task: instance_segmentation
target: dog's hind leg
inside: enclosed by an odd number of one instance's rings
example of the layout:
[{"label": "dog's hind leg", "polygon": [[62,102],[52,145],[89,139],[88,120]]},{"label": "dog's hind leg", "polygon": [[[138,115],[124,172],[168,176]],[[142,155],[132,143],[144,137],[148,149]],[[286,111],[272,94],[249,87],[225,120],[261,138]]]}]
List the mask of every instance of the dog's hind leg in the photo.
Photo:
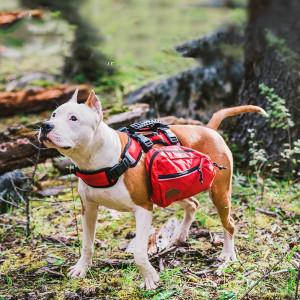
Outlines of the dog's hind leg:
[{"label": "dog's hind leg", "polygon": [[223,269],[232,261],[236,261],[236,256],[234,248],[234,234],[235,226],[233,218],[230,216],[231,204],[231,178],[228,176],[217,175],[214,180],[212,187],[210,191],[210,195],[211,199],[215,206],[217,210],[223,226],[224,238],[223,248],[221,253],[217,260],[221,261],[218,267],[217,274],[221,274]]},{"label": "dog's hind leg", "polygon": [[149,235],[152,219],[152,211],[149,211],[141,207],[137,207],[135,211],[136,227],[136,242],[134,255],[134,259],[137,266],[144,280],[145,289],[149,290],[156,289],[158,281],[159,281],[159,277],[156,271],[150,263],[148,257],[148,243]]},{"label": "dog's hind leg", "polygon": [[168,246],[169,247],[179,244],[183,243],[186,241],[191,224],[194,218],[195,213],[199,205],[198,201],[193,197],[192,197],[179,201],[175,202],[178,204],[182,207],[184,208],[185,212],[183,220],[179,226],[176,230],[172,239],[172,240]]}]

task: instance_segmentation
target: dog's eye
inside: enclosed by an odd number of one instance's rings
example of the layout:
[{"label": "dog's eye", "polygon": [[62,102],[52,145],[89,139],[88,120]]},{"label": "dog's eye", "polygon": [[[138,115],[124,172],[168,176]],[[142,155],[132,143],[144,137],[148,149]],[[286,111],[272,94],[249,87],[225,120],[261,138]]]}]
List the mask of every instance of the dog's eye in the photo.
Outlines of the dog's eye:
[{"label": "dog's eye", "polygon": [[71,119],[73,121],[77,121],[77,118],[75,116],[71,116],[70,120]]},{"label": "dog's eye", "polygon": [[52,115],[52,117],[55,117],[56,115],[55,111]]}]

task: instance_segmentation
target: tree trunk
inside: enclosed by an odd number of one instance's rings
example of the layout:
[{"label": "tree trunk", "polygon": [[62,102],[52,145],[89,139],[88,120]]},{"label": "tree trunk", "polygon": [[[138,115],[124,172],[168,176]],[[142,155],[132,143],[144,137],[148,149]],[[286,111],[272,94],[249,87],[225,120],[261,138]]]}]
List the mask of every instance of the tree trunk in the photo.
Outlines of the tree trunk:
[{"label": "tree trunk", "polygon": [[[299,38],[300,26],[300,9],[299,0],[249,0],[249,16],[248,25],[246,31],[246,41],[244,46],[245,60],[244,64],[245,68],[244,78],[239,93],[239,105],[251,104],[258,105],[267,110],[271,106],[265,96],[260,94],[259,84],[263,82],[266,86],[274,88],[274,93],[287,100],[286,105],[292,115],[291,118],[296,125],[290,129],[290,135],[292,140],[299,139],[300,110],[299,101],[299,81],[300,75],[299,70],[300,36]],[[237,117],[235,126],[236,130],[231,134],[233,142],[240,146],[240,151],[243,155],[245,162],[249,157],[248,145],[249,133],[246,131],[250,128],[256,129],[256,135],[255,140],[260,142],[261,147],[265,149],[268,155],[279,154],[282,150],[284,144],[289,142],[289,135],[287,131],[279,128],[272,128],[261,115],[253,114],[248,114]]]},{"label": "tree trunk", "polygon": [[65,57],[65,64],[63,70],[65,76],[69,79],[74,78],[81,82],[92,81],[96,81],[104,75],[111,75],[114,71],[114,67],[107,62],[112,61],[101,52],[95,49],[102,39],[99,34],[99,31],[90,24],[88,20],[84,20],[79,12],[80,6],[82,2],[81,0],[70,0],[66,1],[58,0],[20,0],[20,4],[25,7],[32,8],[37,8],[42,7],[48,10],[61,12],[61,17],[68,21],[72,25],[76,25],[75,34],[75,38],[70,48],[70,55]]},{"label": "tree trunk", "polygon": [[[24,125],[13,126],[0,133],[0,174],[19,168],[30,166],[35,164],[39,144],[37,138],[38,130],[42,122],[34,122]],[[149,108],[147,104],[137,104],[129,107],[128,111],[118,114],[108,116],[105,122],[114,129],[124,126],[128,126],[132,123],[146,119]],[[43,149],[40,153],[39,163],[43,162],[48,158],[54,157],[60,155],[58,150],[45,148],[42,144]],[[108,114],[108,112],[104,110],[104,114]]]}]

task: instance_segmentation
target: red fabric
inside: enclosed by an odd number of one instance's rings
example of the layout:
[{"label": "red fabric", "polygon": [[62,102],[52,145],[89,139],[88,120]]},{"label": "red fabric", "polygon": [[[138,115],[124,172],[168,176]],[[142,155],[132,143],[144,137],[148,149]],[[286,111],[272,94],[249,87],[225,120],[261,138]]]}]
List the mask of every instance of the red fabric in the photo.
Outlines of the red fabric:
[{"label": "red fabric", "polygon": [[130,145],[128,151],[132,158],[133,156],[134,160],[137,160],[139,156],[141,151],[142,151],[142,148],[138,142],[132,138],[131,139]]},{"label": "red fabric", "polygon": [[[159,140],[163,140],[165,142],[169,145],[171,146],[171,143],[170,142],[164,133],[159,132],[157,135],[148,137],[152,142]],[[178,145],[180,145],[179,142]]]},{"label": "red fabric", "polygon": [[104,187],[109,185],[110,184],[107,178],[105,171],[100,172],[95,174],[84,174],[77,171],[76,172],[76,176],[77,176],[82,179],[85,183],[91,186],[98,187]]},{"label": "red fabric", "polygon": [[[82,179],[85,183],[93,187],[102,188],[113,186],[116,183],[117,179],[115,180],[111,179],[110,182],[106,175],[106,171],[110,172],[109,171],[110,168],[103,168],[103,169],[92,171],[92,172],[76,170],[76,176],[77,176]],[[141,146],[139,144],[136,140],[132,139],[130,141],[129,148],[127,144],[124,150],[124,155],[128,157],[131,165],[135,165],[135,164],[139,157],[142,150]]]},{"label": "red fabric", "polygon": [[[152,190],[151,200],[159,206],[166,207],[175,201],[190,197],[210,188],[212,184],[215,174],[215,169],[213,164],[209,157],[197,151],[181,146],[165,146],[167,147],[154,148],[150,149],[147,153],[145,162],[147,173],[151,182]],[[199,166],[202,172],[202,179],[203,183],[200,182],[201,176],[199,170]]]}]

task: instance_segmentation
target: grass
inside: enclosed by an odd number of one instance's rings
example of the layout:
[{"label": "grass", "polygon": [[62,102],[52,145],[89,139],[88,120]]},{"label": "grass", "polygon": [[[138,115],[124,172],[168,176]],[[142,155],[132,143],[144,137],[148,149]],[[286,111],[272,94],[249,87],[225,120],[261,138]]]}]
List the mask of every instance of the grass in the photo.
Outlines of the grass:
[{"label": "grass", "polygon": [[[192,0],[177,2],[169,0],[133,0],[129,1],[113,0],[105,0],[100,2],[96,0],[84,1],[80,10],[82,17],[96,27],[104,40],[97,48],[107,55],[119,71],[112,77],[99,79],[95,84],[99,91],[107,89],[111,92],[103,95],[112,98],[111,93],[115,87],[122,86],[123,92],[127,93],[150,81],[172,75],[198,64],[194,59],[183,58],[174,50],[175,46],[193,38],[198,38],[211,33],[224,24],[231,24],[240,25],[245,23],[246,19],[245,9],[236,9],[200,7]],[[63,55],[68,53],[74,34],[72,27],[57,15],[45,12],[44,20],[38,21],[28,19],[17,26],[15,31],[11,30],[7,33],[1,31],[0,38],[4,46],[9,48],[12,56],[1,60],[0,78],[6,78],[9,74],[21,75],[25,72],[43,72],[58,75],[63,64]],[[19,8],[18,3],[13,0],[9,7],[4,3],[0,4],[0,11]],[[112,87],[107,81],[114,82]]]},{"label": "grass", "polygon": [[[0,265],[0,295],[16,295],[20,298],[25,291],[42,293],[45,289],[54,293],[56,299],[62,299],[66,292],[80,292],[79,287],[88,292],[93,287],[98,287],[98,292],[93,296],[120,299],[237,299],[259,279],[279,258],[281,253],[289,249],[289,253],[283,262],[251,292],[251,299],[288,299],[294,295],[296,284],[296,273],[290,262],[295,260],[291,250],[296,243],[295,237],[299,236],[299,192],[296,185],[286,182],[274,182],[267,184],[263,195],[261,187],[252,179],[237,173],[234,178],[233,193],[235,201],[233,205],[239,217],[248,228],[244,227],[232,213],[237,222],[236,241],[238,260],[224,270],[224,275],[219,277],[212,273],[203,278],[196,273],[209,265],[211,260],[221,251],[221,246],[204,237],[190,239],[190,246],[183,246],[163,257],[164,270],[160,274],[160,287],[155,291],[139,290],[138,286],[142,281],[135,265],[113,266],[103,263],[103,259],[133,259],[132,255],[126,253],[118,247],[129,242],[125,237],[127,232],[135,230],[134,220],[130,213],[121,213],[119,220],[114,218],[108,210],[100,207],[96,237],[94,264],[85,279],[70,279],[66,276],[68,267],[74,264],[78,257],[78,245],[75,233],[74,213],[77,217],[80,229],[80,201],[77,196],[73,201],[71,191],[68,185],[65,193],[58,196],[45,198],[47,202],[32,201],[32,235],[27,242],[24,236],[24,217],[22,211],[16,209],[0,217],[0,240],[1,244]],[[207,192],[197,196],[200,206],[192,226],[192,231],[199,226],[210,230],[213,236],[221,235],[222,228],[214,207],[208,199]],[[156,209],[153,218],[153,226],[160,227],[171,215],[181,219],[184,212],[174,205],[166,209]],[[57,174],[48,162],[44,171],[41,165],[38,172],[47,171],[51,184],[51,179],[57,184]],[[254,209],[259,208],[271,211],[282,211],[284,215],[275,217],[260,212]],[[155,259],[151,262],[157,270],[159,261]],[[275,273],[285,269],[289,271]]]}]

